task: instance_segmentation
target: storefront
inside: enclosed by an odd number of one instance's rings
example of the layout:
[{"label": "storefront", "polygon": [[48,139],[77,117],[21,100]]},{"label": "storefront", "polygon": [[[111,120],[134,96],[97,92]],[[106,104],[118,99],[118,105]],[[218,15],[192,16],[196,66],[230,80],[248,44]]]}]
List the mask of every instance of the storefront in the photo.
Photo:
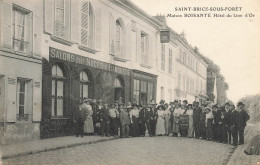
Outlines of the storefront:
[{"label": "storefront", "polygon": [[111,64],[91,59],[86,57],[50,47],[49,50],[49,61],[43,58],[43,81],[42,92],[43,98],[41,130],[41,137],[45,138],[69,135],[74,133],[73,115],[75,110],[78,106],[79,102],[87,98],[96,99],[96,100],[101,99],[111,103],[122,97],[125,103],[130,101],[130,70],[126,68],[121,67]]},{"label": "storefront", "polygon": [[137,104],[145,105],[151,101],[152,100],[156,100],[156,92],[157,80],[157,76],[149,73],[144,72],[137,70],[132,70],[131,75],[131,94],[132,102],[139,103]]}]

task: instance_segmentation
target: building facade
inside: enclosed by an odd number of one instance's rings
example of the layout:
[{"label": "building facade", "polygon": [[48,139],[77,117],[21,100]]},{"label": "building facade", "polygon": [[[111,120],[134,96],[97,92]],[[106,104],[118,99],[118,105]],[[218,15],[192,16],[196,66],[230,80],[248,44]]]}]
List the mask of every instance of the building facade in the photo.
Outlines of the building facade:
[{"label": "building facade", "polygon": [[41,75],[42,71],[41,48],[42,22],[42,1],[36,1],[32,3],[24,1],[8,0],[1,0],[0,3],[0,144],[7,144],[17,142],[24,140],[28,140],[40,138],[41,105],[42,83],[42,77]]},{"label": "building facade", "polygon": [[139,8],[129,1],[104,1],[94,0],[88,1],[84,0],[80,1],[60,0],[43,0],[44,27],[42,39],[42,103],[41,137],[46,138],[74,134],[73,118],[74,112],[80,101],[89,98],[98,100],[101,99],[111,103],[122,97],[124,103],[131,102],[135,102],[139,104],[145,104],[152,99],[156,99],[157,74],[156,61],[156,54],[155,54],[158,37],[157,29],[161,25],[159,21],[149,16]]}]

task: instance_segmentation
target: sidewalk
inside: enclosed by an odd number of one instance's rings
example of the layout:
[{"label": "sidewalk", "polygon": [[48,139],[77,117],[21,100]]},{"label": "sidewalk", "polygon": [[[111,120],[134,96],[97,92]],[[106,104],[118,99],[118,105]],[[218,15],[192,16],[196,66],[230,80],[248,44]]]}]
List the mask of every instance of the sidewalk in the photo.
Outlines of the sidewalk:
[{"label": "sidewalk", "polygon": [[256,130],[259,129],[260,129],[260,124],[252,126],[253,125],[248,125],[245,131],[245,143],[244,145],[240,145],[236,148],[234,152],[230,158],[227,164],[228,165],[238,165],[236,164],[243,165],[260,165],[260,156],[258,155],[246,155],[244,152],[244,151],[249,143],[251,139],[256,134]]},{"label": "sidewalk", "polygon": [[24,155],[32,154],[40,152],[48,151],[53,150],[64,148],[81,145],[88,144],[96,143],[115,139],[117,138],[111,137],[90,136],[84,136],[84,138],[73,136],[68,136],[64,137],[60,137],[48,139],[29,141],[21,143],[0,146],[0,159],[9,158]]}]

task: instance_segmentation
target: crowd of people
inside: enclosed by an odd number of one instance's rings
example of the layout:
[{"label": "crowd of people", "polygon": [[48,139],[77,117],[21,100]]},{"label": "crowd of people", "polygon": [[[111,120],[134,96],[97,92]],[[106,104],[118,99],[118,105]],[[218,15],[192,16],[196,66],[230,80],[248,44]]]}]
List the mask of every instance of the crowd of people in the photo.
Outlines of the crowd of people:
[{"label": "crowd of people", "polygon": [[74,120],[76,124],[76,135],[77,137],[86,135],[97,134],[101,136],[115,136],[123,138],[145,136],[147,131],[150,136],[169,136],[195,138],[203,139],[211,141],[216,141],[222,143],[228,143],[236,146],[240,144],[244,144],[244,131],[246,124],[250,117],[245,110],[243,102],[239,102],[236,107],[231,103],[227,102],[222,106],[218,106],[217,104],[209,103],[200,105],[200,103],[195,101],[190,105],[186,100],[176,100],[168,104],[163,100],[161,100],[158,106],[153,99],[146,105],[139,105],[135,103],[131,104],[130,102],[124,105],[121,97],[119,100],[109,105],[106,101],[86,99],[83,103],[79,104],[74,116]]}]

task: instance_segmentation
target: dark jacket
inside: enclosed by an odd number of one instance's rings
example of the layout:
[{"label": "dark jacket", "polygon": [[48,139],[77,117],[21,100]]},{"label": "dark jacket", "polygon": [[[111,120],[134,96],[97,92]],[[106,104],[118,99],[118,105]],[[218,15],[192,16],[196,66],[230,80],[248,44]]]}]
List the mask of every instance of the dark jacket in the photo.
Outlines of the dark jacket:
[{"label": "dark jacket", "polygon": [[199,106],[198,108],[194,108],[193,111],[193,122],[199,122],[200,121],[200,117],[202,112],[202,110]]},{"label": "dark jacket", "polygon": [[219,122],[221,118],[221,113],[219,109],[215,111],[213,111],[214,120],[214,124],[215,126],[219,125]]},{"label": "dark jacket", "polygon": [[246,122],[250,119],[250,117],[244,109],[242,109],[239,113],[239,125],[237,125],[241,128],[245,127],[246,126]]},{"label": "dark jacket", "polygon": [[237,128],[239,124],[239,112],[236,110],[234,110],[231,114],[231,126],[236,127]]},{"label": "dark jacket", "polygon": [[77,120],[75,121],[81,123],[85,122],[87,114],[86,110],[82,108],[81,111],[79,107],[78,107],[75,112],[74,115],[74,120]]},{"label": "dark jacket", "polygon": [[105,120],[109,120],[109,108],[107,108],[104,106],[103,108],[102,106],[100,117],[101,115],[101,119]]},{"label": "dark jacket", "polygon": [[150,111],[151,115],[151,120],[156,120],[157,118],[157,109],[155,107],[151,107],[150,109],[151,113]]},{"label": "dark jacket", "polygon": [[227,111],[229,112],[225,112],[225,121],[227,126],[231,126],[231,117],[232,111],[230,110]]},{"label": "dark jacket", "polygon": [[150,120],[151,120],[152,114],[151,109],[149,108],[142,108],[139,113],[139,120],[145,121]]}]

